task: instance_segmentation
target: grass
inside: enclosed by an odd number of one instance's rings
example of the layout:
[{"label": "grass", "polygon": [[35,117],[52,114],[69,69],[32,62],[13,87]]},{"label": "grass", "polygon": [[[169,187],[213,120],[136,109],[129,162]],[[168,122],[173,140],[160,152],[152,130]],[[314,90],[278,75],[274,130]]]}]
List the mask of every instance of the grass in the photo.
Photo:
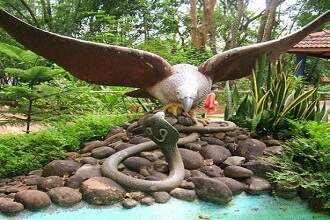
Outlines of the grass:
[{"label": "grass", "polygon": [[38,169],[49,162],[56,159],[62,159],[66,157],[66,152],[79,150],[80,144],[85,141],[103,138],[111,127],[117,126],[130,119],[127,115],[111,116],[87,114],[87,115],[76,117],[71,122],[63,121],[59,122],[51,128],[43,130],[37,133],[29,134],[10,134],[0,136],[0,176],[1,178],[24,174],[34,169]]}]

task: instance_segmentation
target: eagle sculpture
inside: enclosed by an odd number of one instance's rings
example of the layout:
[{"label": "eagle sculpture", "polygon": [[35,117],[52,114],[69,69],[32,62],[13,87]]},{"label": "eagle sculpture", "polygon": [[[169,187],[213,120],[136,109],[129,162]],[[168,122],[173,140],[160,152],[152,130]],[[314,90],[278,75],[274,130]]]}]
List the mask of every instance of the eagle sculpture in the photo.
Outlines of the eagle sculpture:
[{"label": "eagle sculpture", "polygon": [[27,48],[62,67],[80,79],[89,82],[102,85],[134,87],[140,89],[131,94],[140,95],[149,94],[165,105],[164,109],[176,114],[182,110],[188,113],[198,105],[211,90],[212,84],[219,81],[238,79],[251,74],[258,57],[266,55],[270,61],[276,60],[280,54],[285,52],[322,24],[330,20],[330,11],[328,11],[301,29],[280,39],[232,49],[216,55],[207,60],[199,66],[184,64],[171,65],[163,58],[155,54],[141,50],[80,40],[45,31],[28,24],[0,9],[0,26],[19,42]]}]

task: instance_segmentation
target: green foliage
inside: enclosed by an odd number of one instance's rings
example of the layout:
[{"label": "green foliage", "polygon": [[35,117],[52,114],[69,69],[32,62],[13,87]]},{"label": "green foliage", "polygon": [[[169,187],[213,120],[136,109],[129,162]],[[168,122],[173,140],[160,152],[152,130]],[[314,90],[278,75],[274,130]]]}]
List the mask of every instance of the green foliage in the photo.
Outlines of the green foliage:
[{"label": "green foliage", "polygon": [[321,121],[326,117],[326,111],[325,104],[321,110],[319,105],[320,97],[315,88],[308,89],[304,87],[300,80],[294,78],[294,74],[291,74],[286,68],[285,70],[279,61],[276,65],[271,65],[268,72],[267,69],[266,57],[259,59],[251,80],[251,85],[252,93],[246,96],[238,107],[235,115],[231,119],[240,125],[248,128],[253,132],[257,134],[262,134],[272,132],[277,132],[285,130],[290,127],[290,123],[288,123],[288,119],[300,119]]},{"label": "green foliage", "polygon": [[74,151],[80,149],[80,143],[89,140],[103,138],[110,127],[121,124],[129,119],[126,115],[108,117],[103,115],[95,115],[90,114],[79,117],[75,117],[72,121],[61,121],[51,128],[46,129],[39,132],[28,135],[26,134],[4,135],[0,136],[0,178],[23,174],[35,169],[39,168],[52,160],[57,159],[65,158],[68,151]]},{"label": "green foliage", "polygon": [[[308,122],[294,122],[296,129],[294,133],[294,138],[284,144],[284,153],[280,156],[272,156],[266,160],[278,168],[269,177],[275,182],[285,182],[292,185],[296,185],[312,191],[314,195],[312,199],[309,201],[312,208],[319,210],[329,211],[330,193],[329,189],[330,185],[329,179],[330,177],[329,171],[330,167],[329,155],[330,157],[330,145],[329,141],[330,135],[330,124],[326,123]],[[315,200],[319,204],[318,206],[315,206]]]}]

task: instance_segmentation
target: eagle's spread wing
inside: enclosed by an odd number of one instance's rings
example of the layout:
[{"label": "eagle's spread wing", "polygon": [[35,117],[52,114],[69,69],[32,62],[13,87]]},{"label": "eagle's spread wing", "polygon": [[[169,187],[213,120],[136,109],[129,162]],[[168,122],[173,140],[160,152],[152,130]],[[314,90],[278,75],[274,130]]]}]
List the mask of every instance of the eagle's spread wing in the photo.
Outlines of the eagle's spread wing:
[{"label": "eagle's spread wing", "polygon": [[266,54],[268,58],[272,61],[276,60],[280,54],[285,52],[300,41],[311,32],[322,24],[326,22],[330,21],[330,11],[328,11],[320,16],[310,23],[301,29],[294,33],[279,39],[266,42],[243,47],[235,48],[214,56],[199,66],[199,71],[206,75],[210,76],[214,82],[219,81],[238,79],[251,74],[256,62],[257,58],[262,55]]},{"label": "eagle's spread wing", "polygon": [[97,84],[136,87],[144,88],[153,85],[172,74],[171,65],[165,60],[157,55],[140,50],[122,47],[84,41],[51,33],[32,26],[18,19],[1,9],[0,10],[0,26],[5,30],[19,42],[27,48],[49,60],[54,62],[68,71],[80,79]]}]

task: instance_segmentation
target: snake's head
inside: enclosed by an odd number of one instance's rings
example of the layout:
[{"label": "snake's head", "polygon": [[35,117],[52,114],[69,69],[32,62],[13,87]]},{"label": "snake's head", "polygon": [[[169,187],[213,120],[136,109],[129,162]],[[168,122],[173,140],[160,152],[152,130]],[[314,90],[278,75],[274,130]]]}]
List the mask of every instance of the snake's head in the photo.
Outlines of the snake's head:
[{"label": "snake's head", "polygon": [[170,124],[165,120],[165,113],[161,111],[156,113],[147,120],[144,124],[144,130],[146,134],[149,138],[157,144],[161,146],[175,146],[178,140],[179,136],[179,134],[177,130]]}]

